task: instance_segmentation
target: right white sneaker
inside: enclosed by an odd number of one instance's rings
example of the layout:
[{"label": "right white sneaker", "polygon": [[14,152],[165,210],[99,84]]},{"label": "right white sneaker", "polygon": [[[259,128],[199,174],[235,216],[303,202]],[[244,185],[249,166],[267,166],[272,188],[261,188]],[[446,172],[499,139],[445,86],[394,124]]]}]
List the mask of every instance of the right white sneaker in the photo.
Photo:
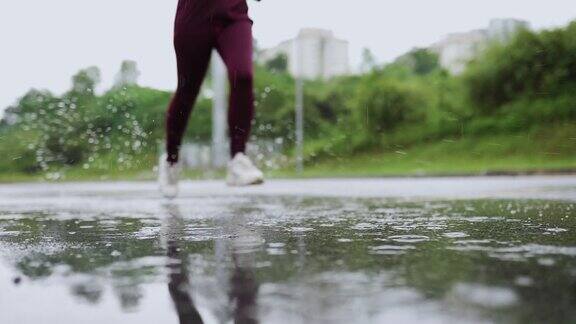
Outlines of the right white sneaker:
[{"label": "right white sneaker", "polygon": [[162,154],[160,157],[158,167],[158,181],[160,190],[164,197],[169,198],[175,198],[178,193],[178,182],[181,168],[179,163],[172,164],[167,161],[167,154]]},{"label": "right white sneaker", "polygon": [[262,171],[259,170],[245,154],[241,153],[237,153],[228,165],[227,180],[227,184],[230,186],[246,186],[260,184],[264,183],[264,177]]}]

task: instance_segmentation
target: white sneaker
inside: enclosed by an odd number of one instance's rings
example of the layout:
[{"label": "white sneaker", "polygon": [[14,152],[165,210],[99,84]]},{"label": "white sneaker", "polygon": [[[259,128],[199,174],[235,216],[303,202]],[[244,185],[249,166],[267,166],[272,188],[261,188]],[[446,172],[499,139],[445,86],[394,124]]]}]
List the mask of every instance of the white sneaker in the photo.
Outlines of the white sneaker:
[{"label": "white sneaker", "polygon": [[228,164],[227,184],[230,186],[246,186],[260,184],[264,183],[264,177],[262,171],[259,170],[245,154],[241,153],[237,153],[234,157]]},{"label": "white sneaker", "polygon": [[179,176],[181,168],[179,163],[172,164],[167,161],[167,154],[162,154],[159,159],[158,172],[158,181],[160,190],[164,197],[169,198],[175,198],[178,193],[178,184]]}]

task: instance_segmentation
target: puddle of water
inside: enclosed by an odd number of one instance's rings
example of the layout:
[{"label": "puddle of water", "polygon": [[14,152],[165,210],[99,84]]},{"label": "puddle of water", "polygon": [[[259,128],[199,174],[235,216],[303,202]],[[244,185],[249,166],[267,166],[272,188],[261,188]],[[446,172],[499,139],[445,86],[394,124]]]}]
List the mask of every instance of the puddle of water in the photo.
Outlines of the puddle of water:
[{"label": "puddle of water", "polygon": [[26,211],[22,208],[0,212],[0,323],[36,323],[40,322],[81,323],[202,323],[371,323],[394,322],[443,323],[516,322],[570,322],[576,318],[576,235],[576,208],[569,202],[519,201],[398,202],[373,199],[330,199],[263,197],[232,197],[217,199],[193,199],[158,205],[153,212],[85,213],[76,210]]}]

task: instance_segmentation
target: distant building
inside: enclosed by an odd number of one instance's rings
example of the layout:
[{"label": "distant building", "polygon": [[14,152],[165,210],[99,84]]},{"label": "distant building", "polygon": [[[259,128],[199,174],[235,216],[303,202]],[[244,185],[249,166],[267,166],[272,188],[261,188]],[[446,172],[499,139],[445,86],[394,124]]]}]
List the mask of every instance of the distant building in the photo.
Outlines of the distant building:
[{"label": "distant building", "polygon": [[530,29],[530,24],[526,21],[514,19],[494,19],[490,21],[488,29],[488,35],[491,40],[506,41],[510,41],[513,36],[519,31],[523,29]]},{"label": "distant building", "polygon": [[450,34],[440,41],[432,45],[430,49],[439,55],[439,62],[441,66],[453,74],[461,74],[465,69],[467,63],[477,55],[486,45],[489,39],[488,34],[485,30],[475,30],[465,33],[456,33]]},{"label": "distant building", "polygon": [[464,72],[467,63],[482,51],[492,41],[498,41],[502,42],[509,41],[520,29],[530,29],[529,22],[513,19],[493,19],[490,23],[487,29],[481,29],[463,33],[457,33],[451,34],[442,40],[432,45],[430,49],[438,54],[441,66],[456,75]]},{"label": "distant building", "polygon": [[335,38],[332,32],[328,30],[308,28],[301,30],[297,37],[283,42],[276,47],[264,50],[259,55],[259,61],[263,63],[267,62],[282,54],[286,55],[288,62],[288,72],[294,76],[300,76],[307,79],[328,79],[336,76],[348,74],[349,70],[348,41]]}]

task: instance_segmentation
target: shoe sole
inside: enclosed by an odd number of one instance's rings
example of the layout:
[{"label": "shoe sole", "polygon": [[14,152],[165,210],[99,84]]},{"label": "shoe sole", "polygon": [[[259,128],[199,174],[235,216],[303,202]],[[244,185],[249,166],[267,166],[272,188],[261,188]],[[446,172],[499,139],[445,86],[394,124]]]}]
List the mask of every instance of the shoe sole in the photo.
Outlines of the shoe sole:
[{"label": "shoe sole", "polygon": [[264,179],[257,179],[253,181],[245,184],[239,184],[234,182],[228,181],[226,182],[228,186],[233,187],[246,187],[251,186],[260,185],[264,183]]},{"label": "shoe sole", "polygon": [[159,190],[162,196],[167,199],[173,199],[177,197],[178,195],[178,191],[174,192],[172,192],[168,193],[164,191],[160,188],[159,189]]}]

